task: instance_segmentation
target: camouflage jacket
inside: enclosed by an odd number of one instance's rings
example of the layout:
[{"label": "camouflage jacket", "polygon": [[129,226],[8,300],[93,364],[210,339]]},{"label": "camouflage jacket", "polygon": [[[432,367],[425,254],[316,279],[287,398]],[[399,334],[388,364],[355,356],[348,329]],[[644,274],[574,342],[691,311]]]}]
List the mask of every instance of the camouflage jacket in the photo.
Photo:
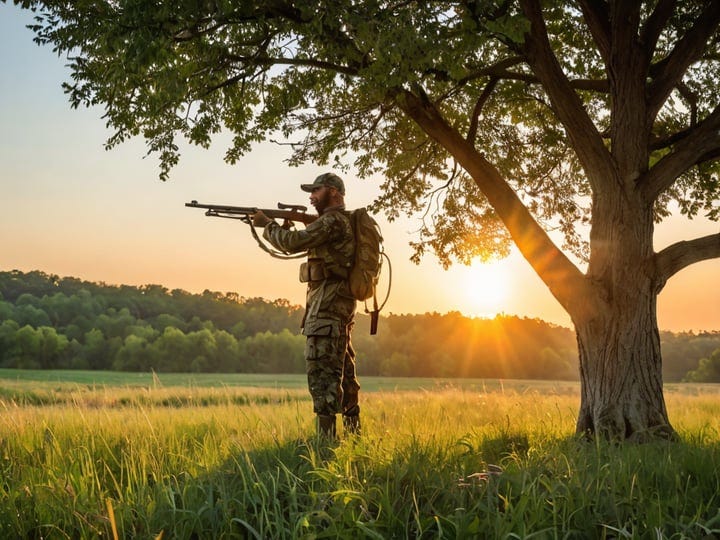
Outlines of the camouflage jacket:
[{"label": "camouflage jacket", "polygon": [[286,230],[273,221],[266,226],[263,235],[266,240],[276,248],[287,253],[308,252],[308,263],[321,265],[325,278],[308,281],[306,311],[303,323],[303,335],[337,336],[348,331],[354,317],[356,302],[349,289],[347,281],[348,272],[353,260],[355,245],[354,237],[349,218],[344,211],[344,207],[328,209],[315,221],[302,230]]}]

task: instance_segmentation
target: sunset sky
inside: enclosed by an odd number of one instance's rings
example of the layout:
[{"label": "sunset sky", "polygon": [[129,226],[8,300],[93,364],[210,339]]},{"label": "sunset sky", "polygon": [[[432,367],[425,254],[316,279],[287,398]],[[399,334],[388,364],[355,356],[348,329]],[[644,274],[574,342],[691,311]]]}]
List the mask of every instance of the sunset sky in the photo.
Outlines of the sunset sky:
[{"label": "sunset sky", "polygon": [[[204,217],[201,210],[185,208],[184,203],[196,198],[199,202],[248,206],[274,207],[277,202],[308,204],[307,194],[299,190],[299,185],[328,170],[311,164],[291,169],[284,161],[289,155],[284,147],[262,144],[235,166],[226,165],[222,158],[227,145],[220,137],[210,150],[186,148],[169,181],[159,181],[157,159],[146,154],[143,140],[131,141],[109,152],[102,147],[108,135],[100,109],[71,110],[60,84],[69,79],[69,71],[49,47],[37,47],[25,25],[31,21],[30,13],[0,2],[0,209],[0,270],[34,270],[112,284],[160,284],[170,289],[232,291],[246,297],[285,298],[296,304],[304,301],[304,289],[297,279],[297,261],[275,261],[257,247],[244,223]],[[507,259],[490,265],[454,266],[445,272],[431,254],[418,266],[411,263],[409,242],[420,225],[419,216],[390,223],[380,218],[393,268],[392,293],[384,313],[414,313],[459,311],[470,316],[493,316],[498,313],[539,318],[569,327],[570,320],[517,251]],[[675,331],[720,330],[720,260],[697,264],[672,278],[658,299],[660,328]],[[675,218],[657,227],[656,250],[676,241],[718,231],[718,224]],[[345,174],[348,208],[366,205],[377,195],[381,178],[362,180]]]}]

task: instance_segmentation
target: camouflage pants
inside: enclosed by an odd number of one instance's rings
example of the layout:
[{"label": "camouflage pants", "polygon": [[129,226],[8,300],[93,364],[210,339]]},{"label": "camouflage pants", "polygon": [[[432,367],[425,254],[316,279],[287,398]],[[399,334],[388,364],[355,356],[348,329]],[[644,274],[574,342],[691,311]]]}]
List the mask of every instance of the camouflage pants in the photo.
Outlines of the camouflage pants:
[{"label": "camouflage pants", "polygon": [[340,327],[329,335],[308,335],[306,340],[305,355],[307,366],[308,387],[313,401],[313,411],[319,415],[334,415],[338,413],[350,415],[356,415],[360,412],[358,403],[360,386],[356,376],[355,353],[350,340],[352,323],[344,327]]}]

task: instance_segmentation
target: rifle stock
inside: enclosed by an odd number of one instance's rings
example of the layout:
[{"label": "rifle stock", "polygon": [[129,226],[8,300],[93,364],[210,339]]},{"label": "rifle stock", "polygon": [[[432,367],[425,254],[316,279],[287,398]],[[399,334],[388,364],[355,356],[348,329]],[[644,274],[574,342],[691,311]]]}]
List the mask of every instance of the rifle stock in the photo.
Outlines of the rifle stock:
[{"label": "rifle stock", "polygon": [[278,203],[278,209],[269,209],[254,207],[244,207],[223,205],[201,204],[194,200],[189,203],[185,203],[186,207],[206,209],[205,216],[217,217],[249,221],[251,216],[260,210],[271,219],[282,219],[287,221],[298,222],[308,225],[317,219],[317,216],[306,214],[307,207],[300,205],[295,205]]}]

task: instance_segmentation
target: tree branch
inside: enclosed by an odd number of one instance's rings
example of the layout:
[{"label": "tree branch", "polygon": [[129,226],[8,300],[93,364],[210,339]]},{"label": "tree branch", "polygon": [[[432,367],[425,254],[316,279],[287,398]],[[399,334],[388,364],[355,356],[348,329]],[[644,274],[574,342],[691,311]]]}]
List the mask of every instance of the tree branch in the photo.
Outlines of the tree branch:
[{"label": "tree branch", "polygon": [[610,37],[611,33],[610,22],[608,16],[609,9],[606,0],[580,0],[579,2],[585,20],[606,66],[610,63]]},{"label": "tree branch", "polygon": [[649,153],[647,139],[651,133],[652,125],[646,112],[646,84],[650,61],[638,41],[641,13],[641,2],[616,0],[610,2],[610,12],[609,16],[612,26],[610,37],[610,54],[606,65],[610,86],[610,138],[612,142],[611,151],[622,182],[626,189],[633,189],[639,173],[646,169]]},{"label": "tree branch", "polygon": [[681,82],[677,87],[678,92],[686,102],[689,109],[690,118],[688,128],[677,131],[664,138],[657,137],[651,143],[651,150],[657,150],[669,147],[682,140],[696,128],[698,121],[698,110],[699,98],[697,94],[684,83]]},{"label": "tree branch", "polygon": [[720,257],[720,232],[688,241],[681,241],[671,245],[659,252],[654,257],[654,262],[658,284],[657,291],[659,292],[664,286],[668,279],[681,270],[690,265],[702,261]]},{"label": "tree branch", "polygon": [[554,54],[551,48],[538,0],[521,0],[521,6],[531,25],[530,33],[525,35],[524,51],[530,65],[549,96],[555,113],[565,128],[594,190],[599,189],[600,184],[616,177],[612,158],[596,128]]},{"label": "tree branch", "polygon": [[672,152],[663,157],[657,164],[650,169],[638,183],[638,187],[642,190],[647,201],[653,201],[676,180],[679,175],[693,166],[701,162],[706,161],[720,148],[720,104],[702,122],[686,132],[684,137],[675,144]]},{"label": "tree branch", "polygon": [[553,242],[527,209],[515,192],[494,166],[483,157],[470,142],[449,125],[432,103],[425,97],[422,89],[417,88],[415,92],[399,89],[394,93],[398,106],[424,130],[431,138],[448,151],[469,174],[486,197],[504,224],[520,251],[559,302],[574,317],[589,317],[593,311],[604,308],[604,304],[581,272]]},{"label": "tree branch", "polygon": [[700,59],[710,38],[717,30],[720,23],[720,1],[714,0],[708,2],[704,10],[697,18],[692,26],[678,42],[670,54],[651,68],[651,75],[653,79],[648,89],[647,112],[650,118],[654,118],[666,100],[672,89],[679,85],[688,67]]},{"label": "tree branch", "polygon": [[[512,71],[508,69],[524,62],[523,58],[518,56],[505,59],[497,63],[472,72],[458,81],[458,85],[462,85],[477,79],[487,77],[496,78],[500,80],[513,80],[525,82],[531,84],[537,84],[541,82],[536,76],[531,73],[525,73],[517,71]],[[568,81],[572,88],[579,90],[587,90],[605,93],[609,92],[609,82],[605,79],[573,79]],[[447,81],[451,79],[446,72],[435,71],[430,72],[436,75],[441,79]]]},{"label": "tree branch", "polygon": [[357,68],[351,67],[311,58],[292,58],[263,56],[257,57],[252,56],[228,55],[227,59],[241,64],[261,66],[283,65],[312,67],[344,74],[349,75],[357,75]]},{"label": "tree branch", "polygon": [[492,93],[498,82],[498,78],[491,78],[476,102],[471,115],[470,125],[468,129],[468,133],[466,137],[467,141],[473,143],[476,136],[479,122],[479,117],[482,111],[482,109]]},{"label": "tree branch", "polygon": [[681,80],[676,87],[681,96],[688,104],[690,111],[690,125],[693,126],[697,124],[698,118],[698,103],[699,99],[696,93],[683,82]]},{"label": "tree branch", "polygon": [[713,161],[717,160],[720,156],[720,138],[718,138],[718,144],[711,150],[699,157],[695,164],[698,165],[706,162]]},{"label": "tree branch", "polygon": [[677,3],[677,0],[659,0],[657,5],[644,24],[640,32],[640,42],[646,53],[649,60],[657,45],[657,41],[664,28],[672,14]]},{"label": "tree branch", "polygon": [[[508,71],[509,68],[523,63],[523,57],[517,56],[516,57],[504,58],[495,64],[472,71],[467,75],[457,80],[457,85],[461,86],[471,81],[486,77],[507,78],[522,80],[526,80],[530,79],[533,83],[537,81],[531,74],[517,73]],[[433,76],[438,80],[445,82],[450,82],[454,80],[450,75],[447,70],[443,70],[436,67],[431,67],[424,73]]]}]

